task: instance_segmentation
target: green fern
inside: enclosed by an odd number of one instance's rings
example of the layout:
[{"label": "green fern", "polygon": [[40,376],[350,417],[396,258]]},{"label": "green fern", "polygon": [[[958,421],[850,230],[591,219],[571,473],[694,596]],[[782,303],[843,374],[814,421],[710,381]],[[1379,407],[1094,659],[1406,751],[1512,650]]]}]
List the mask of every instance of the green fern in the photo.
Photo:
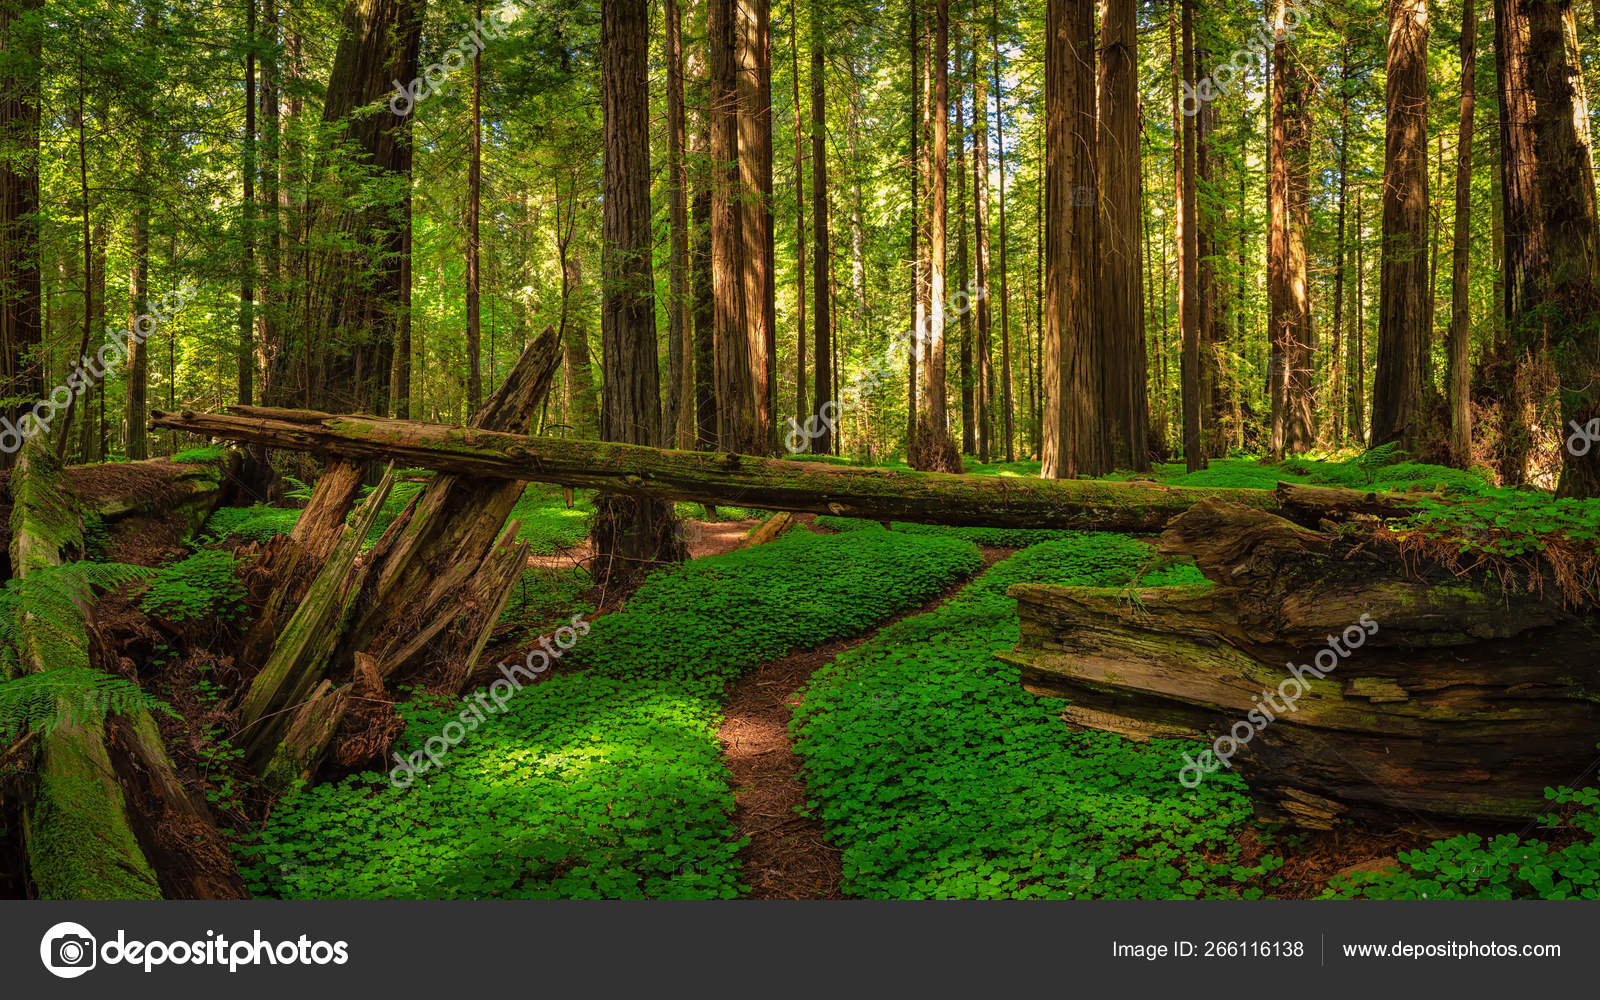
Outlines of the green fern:
[{"label": "green fern", "polygon": [[89,667],[60,667],[0,682],[0,743],[13,741],[28,733],[47,735],[60,726],[95,721],[109,714],[124,714],[137,711],[159,711],[176,718],[176,714],[168,705],[144,691],[134,682]]},{"label": "green fern", "polygon": [[[8,580],[0,591],[0,677],[11,678],[0,682],[0,734],[10,739],[30,731],[48,732],[61,723],[139,708],[166,708],[131,682],[90,668],[82,607],[97,589],[112,588],[145,578],[149,571],[132,565],[77,562],[33,570],[25,578]],[[17,678],[23,662],[44,664],[44,670]]]}]

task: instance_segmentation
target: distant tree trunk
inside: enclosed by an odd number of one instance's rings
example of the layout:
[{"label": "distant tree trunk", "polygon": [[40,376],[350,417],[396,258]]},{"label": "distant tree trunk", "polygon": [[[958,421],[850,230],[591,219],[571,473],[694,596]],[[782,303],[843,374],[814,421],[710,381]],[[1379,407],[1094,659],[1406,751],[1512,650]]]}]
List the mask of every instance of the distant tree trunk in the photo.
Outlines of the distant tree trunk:
[{"label": "distant tree trunk", "polygon": [[1367,421],[1365,333],[1365,273],[1363,207],[1362,191],[1358,188],[1356,198],[1356,269],[1355,314],[1356,343],[1352,384],[1352,410],[1351,429],[1362,443],[1371,444],[1367,434]]},{"label": "distant tree trunk", "polygon": [[565,229],[557,239],[558,261],[563,274],[561,324],[559,334],[563,349],[565,376],[571,399],[571,420],[579,437],[598,432],[601,426],[600,401],[594,384],[591,357],[584,314],[573,305],[580,297],[583,283],[581,267],[577,258],[571,255],[571,238],[577,209],[575,192],[568,204],[568,217]]},{"label": "distant tree trunk", "polygon": [[[470,103],[465,305],[466,315],[466,348],[468,357],[467,408],[469,414],[476,413],[482,402],[480,272],[481,151],[482,147],[481,104],[481,47],[472,56],[472,85]],[[478,20],[482,19],[482,5],[480,0],[475,7]]]},{"label": "distant tree trunk", "polygon": [[1333,305],[1333,352],[1330,366],[1332,431],[1331,442],[1334,447],[1342,446],[1345,436],[1345,417],[1349,402],[1342,390],[1345,376],[1342,363],[1341,348],[1344,337],[1344,305],[1346,278],[1346,245],[1350,130],[1349,125],[1350,89],[1349,44],[1347,39],[1341,46],[1340,124],[1339,153],[1339,184],[1334,298]]},{"label": "distant tree trunk", "polygon": [[[979,69],[975,51],[973,136],[974,152],[974,217],[977,287],[987,291],[992,283],[990,271],[989,204],[988,86],[986,76]],[[990,295],[982,295],[976,302],[976,338],[978,365],[978,431],[977,452],[980,462],[989,463],[997,450],[994,446],[995,420],[994,407],[995,401],[992,353],[992,308]]]},{"label": "distant tree trunk", "polygon": [[793,115],[796,234],[796,297],[797,305],[796,328],[796,385],[795,422],[803,426],[807,417],[806,394],[807,373],[806,362],[806,346],[808,335],[806,320],[806,238],[804,169],[804,132],[802,120],[801,89],[798,49],[799,0],[790,0],[791,63]]},{"label": "distant tree trunk", "polygon": [[1100,117],[1097,203],[1100,211],[1099,305],[1105,348],[1105,391],[1109,462],[1113,468],[1149,472],[1148,413],[1144,404],[1144,305],[1140,241],[1142,206],[1140,147],[1137,5],[1134,0],[1101,0],[1099,64]]},{"label": "distant tree trunk", "polygon": [[0,48],[10,55],[0,67],[0,414],[8,423],[0,425],[0,441],[13,447],[0,448],[0,467],[11,467],[22,442],[15,426],[28,405],[43,395],[41,284],[39,256],[40,229],[39,132],[42,23],[39,18],[40,0],[19,0],[0,6]]},{"label": "distant tree trunk", "polygon": [[1460,48],[1461,58],[1461,87],[1454,217],[1451,321],[1448,345],[1449,360],[1450,450],[1452,463],[1464,469],[1471,464],[1469,275],[1472,144],[1475,95],[1476,19],[1474,0],[1464,0]]},{"label": "distant tree trunk", "polygon": [[908,353],[907,412],[906,439],[908,450],[914,445],[918,408],[918,364],[926,337],[926,269],[922,246],[922,180],[924,167],[922,134],[926,120],[921,91],[926,82],[926,70],[919,16],[921,0],[909,0],[911,87],[910,125],[911,208],[910,251],[913,273],[913,334]]},{"label": "distant tree trunk", "polygon": [[237,402],[241,405],[252,405],[254,393],[255,326],[254,297],[258,279],[255,255],[256,201],[254,186],[257,168],[256,101],[256,0],[246,0],[245,120],[241,146],[242,210],[241,238],[242,262],[236,355],[237,365]]},{"label": "distant tree trunk", "polygon": [[[1207,458],[1226,456],[1227,392],[1224,384],[1222,358],[1224,335],[1217,275],[1216,215],[1209,194],[1216,186],[1216,161],[1212,149],[1218,118],[1216,104],[1207,102],[1196,119],[1196,225],[1200,344],[1199,372],[1202,432],[1202,447]],[[1209,52],[1196,47],[1196,76],[1207,77],[1210,65]]]},{"label": "distant tree trunk", "polygon": [[1386,103],[1387,111],[1381,269],[1379,346],[1374,388],[1371,445],[1399,442],[1413,452],[1422,441],[1424,378],[1421,363],[1426,342],[1431,336],[1431,308],[1427,297],[1428,273],[1427,64],[1428,0],[1390,0]]},{"label": "distant tree trunk", "polygon": [[[1547,348],[1558,378],[1563,440],[1600,418],[1600,265],[1592,156],[1582,101],[1582,71],[1573,34],[1568,32],[1573,16],[1570,0],[1528,4],[1529,40],[1527,83],[1535,110],[1533,125],[1537,184],[1541,206],[1542,239],[1547,256],[1539,300],[1548,318]],[[1565,448],[1557,495],[1569,498],[1600,498],[1600,448]]]},{"label": "distant tree trunk", "polygon": [[[956,257],[956,280],[963,289],[973,284],[972,259],[969,249],[966,158],[967,137],[963,95],[961,91],[963,60],[958,44],[953,100],[955,119],[955,169],[958,193],[956,211],[958,234]],[[977,433],[976,426],[978,398],[976,382],[978,369],[974,367],[974,326],[971,308],[962,311],[959,318],[959,354],[962,413],[962,455],[977,456]],[[975,33],[971,49],[974,83],[979,74],[978,66],[981,36]],[[979,113],[975,87],[973,127],[975,137]],[[979,184],[974,183],[974,206]],[[974,165],[976,165],[976,148],[974,144]]]},{"label": "distant tree trunk", "polygon": [[1013,376],[1009,332],[1008,256],[1004,111],[1004,94],[1001,77],[1001,58],[999,45],[998,0],[991,7],[991,38],[994,49],[993,71],[996,114],[996,132],[999,178],[998,188],[1000,307],[1001,367],[1001,405],[1006,462],[1016,461],[1014,439]]},{"label": "distant tree trunk", "polygon": [[821,4],[812,0],[811,94],[812,184],[815,259],[813,269],[815,380],[814,397],[817,436],[810,443],[811,454],[832,454],[832,404],[835,399],[832,377],[833,365],[830,318],[832,304],[830,293],[831,256],[827,193],[825,75],[825,33]]},{"label": "distant tree trunk", "polygon": [[1545,346],[1544,324],[1536,308],[1545,259],[1540,201],[1537,183],[1533,98],[1528,86],[1529,58],[1529,24],[1525,6],[1517,0],[1495,0],[1497,91],[1500,114],[1500,180],[1504,249],[1502,306],[1504,311],[1503,338],[1497,349],[1499,365],[1495,373],[1501,398],[1498,434],[1498,474],[1503,483],[1516,486],[1527,482],[1539,402],[1530,391],[1528,372]]},{"label": "distant tree trunk", "polygon": [[668,119],[668,162],[670,234],[669,319],[669,381],[663,428],[672,446],[686,450],[694,448],[694,361],[692,305],[689,283],[689,225],[687,164],[685,160],[686,122],[682,21],[678,0],[666,0]]},{"label": "distant tree trunk", "polygon": [[1298,54],[1291,47],[1285,29],[1290,5],[1284,0],[1276,0],[1274,24],[1279,33],[1274,47],[1270,191],[1271,229],[1269,246],[1270,340],[1272,403],[1272,453],[1276,456],[1305,451],[1315,443],[1311,395],[1309,275],[1305,241],[1309,206],[1310,109],[1311,85]]},{"label": "distant tree trunk", "polygon": [[775,251],[774,247],[771,94],[770,0],[737,0],[737,53],[741,65],[736,88],[737,100],[738,166],[741,185],[740,213],[742,217],[745,318],[751,371],[754,377],[755,426],[751,443],[753,454],[770,454],[777,448],[774,396],[776,385]]},{"label": "distant tree trunk", "polygon": [[[719,420],[716,350],[717,309],[714,299],[713,252],[711,224],[714,187],[719,174],[714,165],[707,166],[714,117],[707,103],[696,103],[694,128],[689,134],[688,163],[694,165],[693,186],[695,190],[691,211],[693,249],[691,255],[692,284],[693,364],[685,367],[693,370],[693,449],[710,450],[717,448]],[[709,53],[704,46],[692,46],[689,51],[687,76],[693,81],[697,102],[708,102],[710,94],[708,71]]]},{"label": "distant tree trunk", "polygon": [[1107,472],[1101,411],[1101,366],[1094,308],[1096,207],[1083,193],[1093,190],[1096,169],[1095,140],[1094,6],[1092,0],[1047,0],[1045,70],[1046,100],[1045,215],[1047,223],[1044,324],[1043,478],[1061,479]]},{"label": "distant tree trunk", "polygon": [[948,0],[935,0],[935,33],[932,57],[931,145],[929,152],[929,245],[927,338],[924,349],[922,404],[918,414],[916,438],[911,449],[910,465],[924,471],[961,472],[960,457],[950,438],[947,407],[946,303],[949,297],[947,286],[948,160],[948,35],[949,31]]},{"label": "distant tree trunk", "polygon": [[281,266],[283,249],[283,190],[280,175],[283,159],[280,105],[281,93],[281,69],[278,54],[281,41],[280,15],[277,0],[267,0],[263,9],[265,28],[261,59],[259,104],[260,142],[257,155],[261,163],[260,226],[263,237],[263,260],[256,299],[257,322],[255,368],[260,382],[255,394],[261,401],[270,402],[277,392],[271,382],[274,372],[271,360],[285,349],[282,340],[283,323]]},{"label": "distant tree trunk", "polygon": [[[1193,472],[1207,467],[1201,423],[1202,406],[1200,370],[1201,308],[1199,293],[1199,255],[1196,202],[1197,116],[1204,111],[1202,106],[1194,108],[1195,114],[1185,114],[1182,133],[1183,155],[1181,195],[1177,213],[1182,261],[1182,280],[1179,290],[1179,309],[1182,332],[1182,404],[1184,450],[1187,470]],[[1187,90],[1193,92],[1196,82],[1193,30],[1193,0],[1182,0],[1182,70]]]},{"label": "distant tree trunk", "polygon": [[734,0],[708,0],[709,99],[711,179],[711,236],[717,403],[717,448],[735,453],[761,451],[757,434],[755,386],[751,371],[750,341],[746,324],[747,308],[760,309],[760,302],[746,302],[744,221],[741,206],[739,111],[739,24]]}]

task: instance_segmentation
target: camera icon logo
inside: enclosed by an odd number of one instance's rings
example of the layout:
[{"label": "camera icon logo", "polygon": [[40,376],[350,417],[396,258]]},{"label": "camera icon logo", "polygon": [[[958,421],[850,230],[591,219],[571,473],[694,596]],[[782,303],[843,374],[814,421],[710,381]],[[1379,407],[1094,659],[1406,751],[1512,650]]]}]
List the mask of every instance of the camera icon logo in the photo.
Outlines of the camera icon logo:
[{"label": "camera icon logo", "polygon": [[62,978],[75,978],[94,968],[97,960],[97,943],[93,935],[81,923],[63,922],[55,925],[45,932],[40,945],[41,960],[47,969],[56,976]]}]

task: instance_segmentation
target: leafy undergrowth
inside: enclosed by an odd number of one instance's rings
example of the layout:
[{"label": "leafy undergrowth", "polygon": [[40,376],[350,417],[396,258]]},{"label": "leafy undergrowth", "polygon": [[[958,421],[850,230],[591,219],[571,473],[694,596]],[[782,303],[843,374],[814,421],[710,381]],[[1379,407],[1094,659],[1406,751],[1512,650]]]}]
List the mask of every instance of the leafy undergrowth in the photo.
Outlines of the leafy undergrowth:
[{"label": "leafy undergrowth", "polygon": [[[1025,548],[1044,542],[1072,537],[1076,533],[1066,530],[970,526],[956,526],[898,522],[891,522],[890,529],[898,533],[927,536],[938,536],[959,538],[984,547],[1009,548]],[[845,532],[882,527],[878,522],[861,519],[822,515],[814,521],[819,528],[836,532]]]},{"label": "leafy undergrowth", "polygon": [[[881,531],[831,538],[795,531],[767,545],[709,558],[652,577],[621,610],[598,619],[563,662],[570,667],[512,696],[504,714],[491,714],[444,756],[442,765],[403,789],[392,788],[386,775],[364,774],[304,790],[279,805],[240,866],[256,895],[302,898],[732,897],[738,893],[737,839],[730,820],[733,802],[716,732],[724,683],[757,663],[859,632],[926,601],[982,564],[974,546],[952,538],[906,538]],[[408,756],[460,715],[461,706],[403,705],[408,727],[398,751]]]},{"label": "leafy undergrowth", "polygon": [[[844,889],[854,895],[876,898],[1222,897],[1260,894],[1239,886],[1279,863],[1275,857],[1247,867],[1233,836],[1251,813],[1239,779],[1225,774],[1193,791],[1178,784],[1182,744],[1160,741],[1144,746],[1101,733],[1072,733],[1058,720],[1059,704],[1023,692],[1015,669],[993,658],[1018,640],[1018,613],[1005,588],[1021,581],[1097,586],[1129,585],[1150,562],[1151,549],[1131,538],[1104,534],[1076,536],[1039,545],[994,566],[940,609],[896,623],[816,673],[793,724],[811,792],[832,841],[843,849]],[[1140,586],[1203,583],[1191,567],[1168,567],[1142,576]]]},{"label": "leafy undergrowth", "polygon": [[1600,788],[1552,789],[1546,794],[1561,811],[1541,817],[1540,824],[1566,842],[1562,847],[1534,838],[1505,833],[1487,840],[1478,834],[1465,834],[1433,843],[1422,849],[1400,853],[1398,869],[1380,873],[1359,873],[1335,878],[1326,896],[1378,899],[1502,899],[1525,898],[1560,899],[1600,899]]}]

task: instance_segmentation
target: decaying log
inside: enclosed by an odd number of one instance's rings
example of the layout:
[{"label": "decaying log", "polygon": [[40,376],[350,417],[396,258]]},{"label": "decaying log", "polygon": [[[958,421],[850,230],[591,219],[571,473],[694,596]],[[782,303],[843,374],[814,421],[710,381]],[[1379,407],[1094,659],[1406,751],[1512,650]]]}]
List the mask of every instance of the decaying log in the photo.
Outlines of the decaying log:
[{"label": "decaying log", "polygon": [[[349,527],[344,521],[359,485],[359,458],[335,455],[289,541],[273,558],[280,576],[246,645],[246,667],[262,664],[238,712],[250,764],[275,788],[310,777],[347,712],[351,698],[318,685],[365,662],[379,683],[422,657],[442,663],[445,687],[461,684],[469,676],[527,561],[528,545],[517,540],[519,525],[506,521],[523,490],[521,482],[448,474],[433,476],[365,554],[359,551],[394,480],[392,472]],[[474,416],[470,426],[477,431],[525,431],[550,387],[562,353],[553,333],[530,344],[504,383]],[[305,419],[298,410],[240,408],[259,419]]]},{"label": "decaying log", "polygon": [[796,525],[796,521],[793,515],[787,512],[780,512],[771,516],[751,530],[740,543],[739,548],[752,548],[774,540]]},{"label": "decaying log", "polygon": [[1063,717],[1071,724],[1139,738],[1204,738],[1189,757],[1231,748],[1216,741],[1236,728],[1240,746],[1231,759],[1268,816],[1318,828],[1345,817],[1404,825],[1429,817],[1488,823],[1521,823],[1547,810],[1544,789],[1580,781],[1600,739],[1600,633],[1596,621],[1538,596],[1505,592],[1492,580],[1459,578],[1428,566],[1405,568],[1391,547],[1373,534],[1313,532],[1267,512],[1209,501],[1176,519],[1161,539],[1164,556],[1190,556],[1213,585],[1130,590],[1016,585],[1022,640],[1000,658],[1018,666],[1028,691],[1071,699]]},{"label": "decaying log", "polygon": [[[42,898],[243,898],[247,893],[203,799],[185,789],[161,740],[155,721],[142,708],[109,718],[102,712],[75,712],[37,740],[34,790],[23,806],[23,837],[33,889]],[[20,579],[57,566],[84,548],[77,497],[45,440],[37,438],[25,445],[10,482],[12,498],[10,552],[13,574]],[[16,624],[21,669],[30,673],[89,666],[87,609],[64,638],[62,622],[46,624],[24,607]]]},{"label": "decaying log", "polygon": [[614,443],[555,439],[407,421],[295,411],[265,414],[252,410],[232,415],[156,412],[151,425],[264,446],[354,458],[391,460],[399,467],[419,467],[472,476],[544,482],[634,496],[753,507],[766,510],[821,513],[888,521],[1152,533],[1200,500],[1211,496],[1256,508],[1277,509],[1280,501],[1271,490],[1205,489],[1082,480],[1053,481],[1022,477],[983,477],[844,467],[821,463],[659,449]]}]

